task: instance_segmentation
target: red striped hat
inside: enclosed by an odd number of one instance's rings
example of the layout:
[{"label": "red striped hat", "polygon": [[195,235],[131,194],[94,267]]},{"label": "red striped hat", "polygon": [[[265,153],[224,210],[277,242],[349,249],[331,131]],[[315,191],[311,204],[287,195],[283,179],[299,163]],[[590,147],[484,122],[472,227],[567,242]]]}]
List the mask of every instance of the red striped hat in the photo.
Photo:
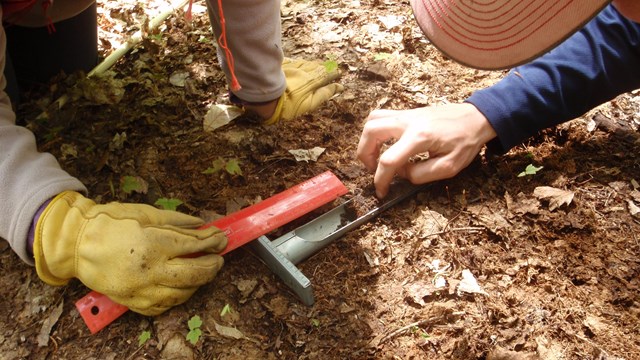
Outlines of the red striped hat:
[{"label": "red striped hat", "polygon": [[541,55],[557,45],[582,27],[608,4],[611,0],[411,0],[414,15],[420,27],[430,41],[441,51],[454,60],[470,67],[489,70],[509,68],[529,61]]}]

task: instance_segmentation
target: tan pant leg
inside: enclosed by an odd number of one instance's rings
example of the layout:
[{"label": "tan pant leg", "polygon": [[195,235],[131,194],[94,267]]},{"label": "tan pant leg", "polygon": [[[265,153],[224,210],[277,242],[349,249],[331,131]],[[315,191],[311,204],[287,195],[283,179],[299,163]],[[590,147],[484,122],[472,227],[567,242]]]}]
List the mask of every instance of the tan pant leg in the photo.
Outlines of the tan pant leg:
[{"label": "tan pant leg", "polygon": [[[281,67],[283,56],[281,44],[281,33],[280,0],[222,0],[223,10],[225,21],[227,45],[233,57],[235,68],[235,74],[242,88],[233,93],[243,100],[250,102],[263,102],[279,98],[283,93],[286,87],[286,82]],[[218,8],[218,0],[207,0],[212,27],[217,40],[221,33],[220,18]],[[218,44],[218,57],[228,82],[231,83],[231,76],[228,61],[223,50]]]}]

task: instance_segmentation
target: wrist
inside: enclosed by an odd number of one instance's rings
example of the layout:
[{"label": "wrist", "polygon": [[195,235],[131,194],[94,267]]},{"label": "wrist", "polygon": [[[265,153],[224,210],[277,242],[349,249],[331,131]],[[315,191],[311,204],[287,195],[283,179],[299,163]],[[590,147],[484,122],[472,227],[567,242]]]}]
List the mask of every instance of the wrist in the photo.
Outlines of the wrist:
[{"label": "wrist", "polygon": [[27,251],[33,258],[33,248],[35,235],[35,231],[37,223],[40,217],[45,209],[49,204],[51,202],[52,198],[44,202],[39,208],[36,212],[32,220],[30,228],[28,232],[27,241]]},{"label": "wrist", "polygon": [[66,191],[53,198],[45,208],[36,223],[33,248],[36,271],[41,280],[53,286],[65,285],[75,275],[76,245],[84,224],[84,212],[93,202],[85,198],[79,193],[72,191]]},{"label": "wrist", "polygon": [[484,114],[474,105],[470,103],[462,103],[466,108],[467,113],[466,116],[474,125],[478,138],[482,145],[486,144],[498,136],[495,130]]}]

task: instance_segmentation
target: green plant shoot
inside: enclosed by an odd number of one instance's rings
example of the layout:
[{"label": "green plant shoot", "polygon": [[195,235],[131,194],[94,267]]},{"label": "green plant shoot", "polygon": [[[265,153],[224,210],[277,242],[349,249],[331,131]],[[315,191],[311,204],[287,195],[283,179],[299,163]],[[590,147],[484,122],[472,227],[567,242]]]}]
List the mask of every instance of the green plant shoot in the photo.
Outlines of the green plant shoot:
[{"label": "green plant shoot", "polygon": [[231,175],[238,175],[242,176],[242,172],[239,166],[239,163],[237,159],[231,159],[226,163],[225,170]]},{"label": "green plant shoot", "polygon": [[333,60],[328,60],[324,62],[325,71],[330,72],[337,70],[338,66],[338,65],[337,61]]},{"label": "green plant shoot", "polygon": [[391,58],[392,56],[392,54],[388,53],[376,53],[374,56],[374,60],[377,61],[385,60]]},{"label": "green plant shoot", "polygon": [[165,210],[169,210],[176,211],[178,206],[184,203],[181,200],[173,198],[168,199],[166,198],[160,198],[153,204]]},{"label": "green plant shoot", "polygon": [[226,304],[221,311],[220,316],[222,317],[226,315],[226,314],[230,314],[233,311],[230,305],[228,304]]},{"label": "green plant shoot", "polygon": [[124,176],[122,179],[121,187],[122,191],[126,194],[130,194],[135,191],[141,191],[143,188],[143,184],[141,183],[137,177],[131,176]]},{"label": "green plant shoot", "polygon": [[219,158],[213,161],[212,166],[203,171],[203,174],[211,174],[216,173],[225,168],[226,164],[226,161],[220,157]]},{"label": "green plant shoot", "polygon": [[151,332],[147,330],[145,330],[139,335],[138,340],[138,346],[141,346],[145,344],[151,337]]},{"label": "green plant shoot", "polygon": [[194,315],[188,322],[189,331],[187,335],[186,334],[186,339],[193,345],[194,345],[198,342],[200,337],[202,334],[202,332],[200,328],[202,324],[202,320],[201,319],[198,315]]},{"label": "green plant shoot", "polygon": [[543,166],[537,167],[532,164],[529,164],[525,169],[524,171],[518,174],[518,177],[522,177],[530,175],[534,175],[543,168]]},{"label": "green plant shoot", "polygon": [[237,159],[224,160],[223,158],[219,158],[214,160],[212,166],[208,168],[201,173],[206,174],[213,174],[218,172],[224,169],[228,174],[233,175],[238,175],[242,176],[242,170],[240,169],[239,162]]}]

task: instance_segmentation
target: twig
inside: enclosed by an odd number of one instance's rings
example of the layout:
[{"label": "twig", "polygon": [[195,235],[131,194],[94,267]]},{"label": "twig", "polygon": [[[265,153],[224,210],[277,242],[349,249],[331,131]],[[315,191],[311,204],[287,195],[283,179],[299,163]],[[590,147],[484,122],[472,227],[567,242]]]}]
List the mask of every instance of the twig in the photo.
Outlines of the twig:
[{"label": "twig", "polygon": [[144,39],[144,34],[150,32],[150,30],[156,29],[165,20],[177,9],[185,6],[189,0],[179,0],[164,11],[151,20],[149,22],[147,28],[139,30],[135,33],[119,48],[115,50],[91,71],[87,75],[87,77],[91,77],[94,75],[98,75],[106,71],[128,52],[130,50]]},{"label": "twig", "polygon": [[445,234],[449,232],[462,231],[474,232],[475,231],[480,231],[484,230],[484,227],[464,227],[460,228],[452,228],[437,232],[432,233],[422,236],[422,239],[433,236],[436,236]]},{"label": "twig", "polygon": [[133,353],[132,352],[128,358],[127,356],[127,360],[131,360],[144,346],[145,345],[143,345],[139,346]]},{"label": "twig", "polygon": [[[145,29],[139,30],[130,37],[125,43],[115,50],[100,63],[89,72],[86,77],[89,78],[95,75],[100,75],[110,68],[136,45],[142,41],[146,36],[145,35],[155,29],[171,15],[175,10],[183,7],[187,4],[189,0],[179,0],[171,5],[164,11],[149,21],[149,22]],[[60,109],[69,101],[69,95],[64,94],[53,103],[58,105],[58,109]],[[39,118],[46,117],[46,111],[37,116]]]},{"label": "twig", "polygon": [[397,329],[391,332],[385,336],[379,341],[378,346],[394,338],[403,334],[411,329],[415,327],[419,327],[442,319],[442,316],[433,317],[428,319],[424,319],[407,325]]}]

